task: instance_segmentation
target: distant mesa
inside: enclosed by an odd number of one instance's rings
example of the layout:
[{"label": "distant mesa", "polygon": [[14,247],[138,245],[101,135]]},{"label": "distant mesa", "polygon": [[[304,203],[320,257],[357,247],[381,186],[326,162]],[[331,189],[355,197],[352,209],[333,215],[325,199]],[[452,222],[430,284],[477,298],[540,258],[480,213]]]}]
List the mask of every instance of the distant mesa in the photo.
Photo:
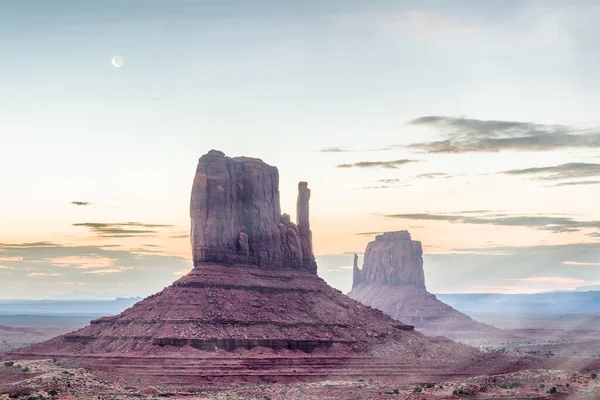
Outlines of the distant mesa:
[{"label": "distant mesa", "polygon": [[[89,366],[129,380],[152,383],[161,382],[177,386],[222,384],[263,381],[275,382],[306,381],[328,378],[353,379],[368,376],[408,380],[413,379],[418,365],[418,379],[437,381],[449,376],[464,376],[493,371],[473,361],[483,355],[475,349],[443,338],[429,338],[407,325],[344,295],[317,276],[309,219],[310,190],[306,181],[298,184],[296,223],[280,210],[278,169],[256,158],[242,157],[231,158],[213,149],[199,159],[192,187],[190,209],[193,270],[164,290],[137,303],[118,315],[96,319],[83,329],[16,351],[12,356],[24,358],[68,357],[85,361]],[[406,260],[418,264],[399,274],[382,263],[381,273],[365,271],[366,283],[380,276],[388,282],[406,280],[424,290],[422,272],[419,268],[418,249],[411,243],[401,243],[401,248],[409,250]],[[371,258],[386,250],[372,245]],[[511,368],[504,358],[497,364],[506,370]]]},{"label": "distant mesa", "polygon": [[354,255],[353,280],[352,290],[347,294],[353,299],[380,310],[396,319],[414,326],[418,330],[428,335],[443,336],[454,339],[479,339],[483,337],[510,337],[506,332],[476,321],[439,300],[426,290],[424,275],[422,246],[420,241],[414,241],[407,230],[392,232],[386,232],[378,236],[368,244],[365,252],[363,267],[358,267],[358,255]]}]

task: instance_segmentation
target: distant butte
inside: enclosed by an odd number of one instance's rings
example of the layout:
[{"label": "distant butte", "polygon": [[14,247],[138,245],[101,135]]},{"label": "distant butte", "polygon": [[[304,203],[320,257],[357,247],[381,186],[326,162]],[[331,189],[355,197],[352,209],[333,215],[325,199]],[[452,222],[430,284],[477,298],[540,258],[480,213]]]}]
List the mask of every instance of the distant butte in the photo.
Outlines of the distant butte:
[{"label": "distant butte", "polygon": [[[65,357],[85,361],[89,367],[129,381],[200,387],[259,381],[280,382],[317,380],[326,378],[353,379],[368,377],[399,380],[438,381],[445,378],[491,372],[489,358],[475,349],[443,338],[430,338],[376,310],[355,301],[327,285],[316,273],[309,219],[310,191],[306,182],[298,184],[297,224],[280,211],[278,170],[258,159],[245,157],[230,158],[215,149],[200,157],[193,184],[190,209],[193,270],[162,291],[139,302],[119,315],[97,319],[83,329],[14,352],[12,356],[23,358]],[[391,280],[406,279],[417,284],[423,280],[421,271],[397,274],[382,264],[381,276]],[[510,364],[504,359],[496,364],[504,370],[510,369]]]},{"label": "distant butte", "polygon": [[421,332],[433,336],[443,336],[453,339],[473,339],[509,337],[507,333],[485,324],[476,321],[439,300],[426,290],[424,275],[422,246],[420,241],[414,241],[407,230],[386,232],[378,236],[367,245],[362,269],[358,267],[358,256],[354,255],[353,280],[352,290],[347,294],[353,299],[380,310],[396,319],[412,325]]}]

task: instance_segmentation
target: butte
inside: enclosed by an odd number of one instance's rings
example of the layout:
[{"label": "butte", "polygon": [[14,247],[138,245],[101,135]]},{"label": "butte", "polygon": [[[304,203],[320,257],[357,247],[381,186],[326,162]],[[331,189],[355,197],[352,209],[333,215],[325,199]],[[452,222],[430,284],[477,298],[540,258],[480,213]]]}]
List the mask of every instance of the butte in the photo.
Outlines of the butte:
[{"label": "butte", "polygon": [[79,360],[90,368],[130,382],[168,385],[193,389],[254,382],[285,382],[330,379],[353,379],[368,377],[398,381],[438,381],[449,378],[490,372],[486,365],[493,364],[474,348],[442,338],[431,338],[373,308],[347,297],[318,277],[309,222],[309,190],[306,181],[298,184],[297,223],[292,223],[289,216],[281,213],[278,169],[258,159],[243,157],[228,158],[221,152],[212,150],[199,159],[191,194],[191,238],[193,265],[191,272],[160,292],[144,299],[118,315],[94,320],[86,328],[13,352],[12,357],[33,359],[59,357]]},{"label": "butte", "polygon": [[427,335],[442,336],[457,340],[510,338],[510,335],[496,328],[476,321],[439,300],[426,289],[423,264],[423,252],[421,242],[412,240],[409,231],[386,232],[378,236],[367,245],[362,268],[358,268],[358,256],[354,254],[353,285],[348,296],[364,304],[380,310],[396,319],[412,325],[419,331]]}]

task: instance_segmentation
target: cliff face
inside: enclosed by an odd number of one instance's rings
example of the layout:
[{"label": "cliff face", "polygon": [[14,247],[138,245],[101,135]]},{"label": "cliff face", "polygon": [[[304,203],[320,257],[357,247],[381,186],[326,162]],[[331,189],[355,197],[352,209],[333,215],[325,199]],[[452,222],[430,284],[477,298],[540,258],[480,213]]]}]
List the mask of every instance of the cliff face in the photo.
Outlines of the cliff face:
[{"label": "cliff face", "polygon": [[368,244],[364,258],[364,264],[362,270],[358,268],[356,256],[354,267],[353,287],[363,283],[377,283],[396,286],[413,285],[419,288],[425,288],[422,252],[421,242],[412,240],[409,231],[395,231],[376,236],[376,239]]},{"label": "cliff face", "polygon": [[289,216],[281,213],[279,191],[279,177],[277,168],[269,165],[258,159],[245,157],[230,158],[218,151],[213,150],[200,158],[196,171],[192,189],[190,212],[191,220],[191,241],[194,265],[210,262],[226,264],[243,264],[274,268],[304,268],[316,274],[316,262],[313,254],[309,218],[309,207],[310,191],[306,182],[300,182],[297,209],[298,226],[291,222]]}]

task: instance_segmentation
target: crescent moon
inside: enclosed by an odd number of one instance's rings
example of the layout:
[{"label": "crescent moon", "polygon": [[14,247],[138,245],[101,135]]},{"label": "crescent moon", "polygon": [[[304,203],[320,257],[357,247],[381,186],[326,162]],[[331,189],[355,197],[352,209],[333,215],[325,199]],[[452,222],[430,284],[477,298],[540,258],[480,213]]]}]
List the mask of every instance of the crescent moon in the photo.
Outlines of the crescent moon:
[{"label": "crescent moon", "polygon": [[124,59],[122,56],[118,55],[117,55],[113,57],[112,58],[112,65],[117,68],[120,68],[124,63]]}]

